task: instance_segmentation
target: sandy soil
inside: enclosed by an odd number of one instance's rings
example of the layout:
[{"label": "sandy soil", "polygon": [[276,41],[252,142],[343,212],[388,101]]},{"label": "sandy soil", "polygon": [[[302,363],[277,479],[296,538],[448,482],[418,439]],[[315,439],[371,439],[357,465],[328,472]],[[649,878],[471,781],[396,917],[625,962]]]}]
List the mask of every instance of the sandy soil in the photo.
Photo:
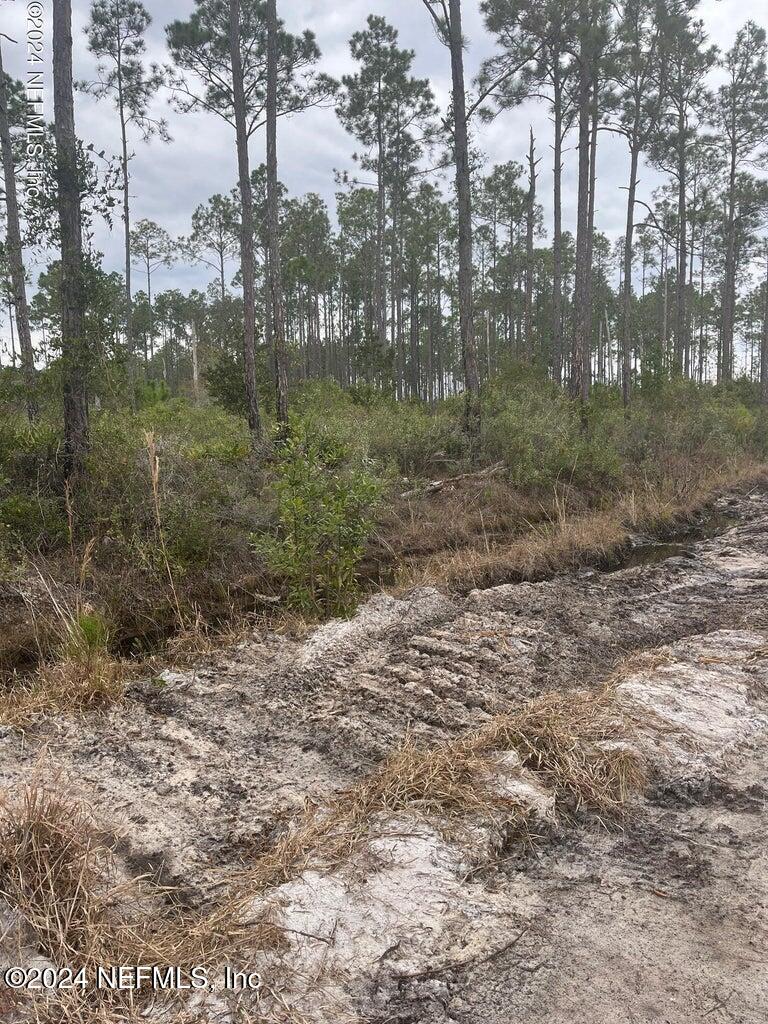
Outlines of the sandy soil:
[{"label": "sandy soil", "polygon": [[[598,685],[632,654],[672,645],[663,656],[662,684],[704,697],[686,706],[690,727],[704,746],[714,737],[714,756],[689,772],[686,759],[663,758],[654,766],[653,787],[621,832],[592,821],[571,822],[530,850],[509,849],[467,876],[460,859],[434,835],[412,840],[428,846],[389,854],[424,859],[422,902],[406,900],[382,926],[408,937],[430,917],[407,968],[388,952],[350,965],[333,1011],[296,996],[308,1020],[453,1024],[727,1021],[755,1024],[768,1018],[766,792],[768,753],[763,727],[768,680],[768,494],[758,491],[722,499],[734,525],[713,538],[690,543],[673,558],[609,573],[583,572],[541,583],[501,586],[455,599],[424,589],[400,601],[382,594],[367,603],[352,621],[327,623],[305,641],[258,635],[192,669],[134,683],[124,704],[101,717],[51,723],[22,739],[7,729],[0,740],[0,786],[8,793],[30,780],[57,776],[91,803],[118,834],[127,869],[179,887],[182,902],[204,907],[224,881],[268,844],[292,809],[358,778],[409,732],[426,741],[453,736],[550,689]],[[353,883],[343,879],[302,879],[280,897],[304,910],[314,897],[326,920]],[[736,686],[741,710],[720,706],[721,695]],[[453,907],[450,927],[433,909],[442,900]],[[751,727],[731,735],[722,723],[743,718]],[[404,891],[395,873],[389,895]],[[643,678],[644,693],[660,681]],[[298,946],[290,956],[311,957]],[[386,887],[387,868],[375,883]]]}]

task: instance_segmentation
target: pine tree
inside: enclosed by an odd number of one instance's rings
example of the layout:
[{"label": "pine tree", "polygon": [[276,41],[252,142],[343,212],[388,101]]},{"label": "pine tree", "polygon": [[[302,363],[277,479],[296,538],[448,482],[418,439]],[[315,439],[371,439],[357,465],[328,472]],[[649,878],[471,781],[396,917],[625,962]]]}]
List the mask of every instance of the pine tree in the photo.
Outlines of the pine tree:
[{"label": "pine tree", "polygon": [[577,67],[570,53],[574,29],[573,22],[578,0],[485,0],[481,5],[487,28],[496,37],[501,53],[485,63],[479,80],[484,93],[493,98],[500,109],[509,109],[531,96],[545,99],[551,110],[553,128],[553,244],[551,323],[551,357],[553,378],[559,383],[562,378],[564,352],[563,329],[564,314],[563,299],[562,156],[564,140],[574,121],[575,74]]},{"label": "pine tree", "polygon": [[36,377],[26,292],[26,273],[24,264],[16,180],[16,173],[11,134],[11,123],[14,118],[14,99],[18,119],[20,114],[22,88],[20,83],[13,83],[4,72],[2,57],[2,48],[0,44],[0,144],[5,192],[6,222],[6,250],[13,295],[13,300],[25,387],[25,394],[27,413],[30,422],[35,422],[39,412],[36,394]]},{"label": "pine tree", "polygon": [[[411,70],[415,53],[397,46],[398,33],[384,18],[370,15],[364,30],[355,33],[350,40],[350,53],[360,67],[355,74],[344,76],[336,111],[343,125],[365,148],[357,157],[362,168],[376,175],[376,257],[373,281],[373,306],[375,327],[382,364],[390,363],[396,353],[388,351],[387,320],[386,253],[388,198],[394,250],[391,263],[393,281],[392,300],[396,304],[398,291],[399,251],[403,246],[397,224],[405,201],[409,178],[424,146],[423,140],[429,140],[434,128],[435,106],[429,82],[413,77]],[[399,329],[399,324],[392,323],[393,333]]]},{"label": "pine tree", "polygon": [[722,148],[727,167],[726,198],[725,256],[722,303],[722,343],[721,378],[726,381],[731,379],[733,371],[733,346],[736,305],[738,206],[740,172],[746,164],[768,156],[761,148],[768,142],[768,75],[766,71],[766,32],[749,20],[738,32],[733,47],[725,54],[722,65],[727,77],[725,83],[718,88],[710,108],[709,117],[714,128],[714,137]]},{"label": "pine tree", "polygon": [[571,376],[571,393],[583,403],[588,399],[591,385],[592,269],[592,250],[594,231],[595,185],[595,161],[599,108],[599,76],[609,38],[609,5],[603,0],[579,0],[578,15],[574,40],[574,56],[577,63],[576,105],[578,118],[578,195]]},{"label": "pine tree", "polygon": [[54,0],[52,21],[53,35],[53,78],[54,110],[58,176],[58,200],[61,247],[61,339],[63,374],[64,438],[64,468],[67,479],[76,480],[82,475],[89,438],[87,383],[89,360],[84,334],[85,286],[83,266],[80,195],[74,113],[72,57],[71,0]]},{"label": "pine tree", "polygon": [[692,5],[685,0],[674,0],[664,22],[663,48],[666,67],[664,111],[660,120],[659,130],[650,151],[654,162],[673,176],[676,185],[677,231],[675,282],[674,339],[672,367],[674,373],[682,373],[686,351],[689,345],[687,296],[688,244],[688,187],[689,159],[698,129],[698,123],[706,98],[706,78],[716,59],[716,49],[706,45],[707,39],[703,23],[692,18]]},{"label": "pine tree", "polygon": [[190,235],[181,241],[182,251],[194,260],[211,268],[216,272],[220,297],[223,303],[227,293],[226,268],[228,262],[236,258],[239,250],[239,229],[237,205],[232,197],[215,194],[204,204],[199,205],[192,214]]},{"label": "pine tree", "polygon": [[153,349],[154,335],[152,292],[152,273],[161,267],[170,265],[174,251],[173,243],[167,231],[155,222],[147,219],[140,219],[131,231],[131,242],[132,258],[141,263],[146,278],[148,313],[148,336],[150,348]]},{"label": "pine tree", "polygon": [[465,394],[465,426],[470,446],[470,455],[473,462],[477,458],[481,424],[480,387],[474,320],[472,244],[472,208],[468,132],[463,57],[463,39],[460,0],[423,0],[440,36],[450,51],[452,79],[452,118],[458,229],[458,297],[462,359]]},{"label": "pine tree", "polygon": [[[254,230],[253,201],[248,152],[248,140],[265,122],[267,102],[267,60],[268,38],[266,4],[260,0],[195,0],[195,9],[188,21],[175,21],[166,27],[166,36],[175,67],[171,77],[176,106],[183,111],[211,111],[226,120],[235,130],[238,158],[241,216],[241,271],[244,295],[244,367],[250,429],[255,444],[259,441],[262,431],[256,383],[255,266],[253,246]],[[278,28],[277,39],[276,116],[297,112],[328,101],[336,87],[332,79],[314,70],[320,54],[313,34],[308,31],[298,38]]]},{"label": "pine tree", "polygon": [[629,404],[631,384],[633,251],[636,198],[640,157],[655,135],[663,108],[666,73],[666,63],[662,37],[663,25],[659,15],[658,0],[625,0],[620,10],[617,31],[617,47],[610,74],[611,84],[617,89],[618,116],[615,127],[626,137],[630,155],[626,224],[623,248],[622,312],[621,329],[621,374],[622,396],[625,407]]},{"label": "pine tree", "polygon": [[280,199],[277,166],[277,122],[278,100],[277,91],[279,38],[280,24],[277,17],[275,0],[266,0],[267,42],[266,135],[266,223],[268,239],[268,270],[271,305],[273,346],[274,350],[277,419],[282,431],[286,431],[288,423],[288,374],[280,247],[279,203]]},{"label": "pine tree", "polygon": [[166,80],[162,70],[156,63],[145,68],[143,57],[146,46],[144,37],[152,19],[140,0],[92,0],[90,21],[85,30],[90,51],[99,59],[96,81],[79,83],[80,87],[97,98],[111,97],[118,112],[121,138],[121,169],[122,173],[126,307],[126,343],[130,368],[133,360],[130,200],[129,195],[130,182],[129,163],[133,155],[129,153],[128,130],[134,127],[144,142],[155,136],[170,142],[166,121],[152,117],[149,112],[151,100]]}]

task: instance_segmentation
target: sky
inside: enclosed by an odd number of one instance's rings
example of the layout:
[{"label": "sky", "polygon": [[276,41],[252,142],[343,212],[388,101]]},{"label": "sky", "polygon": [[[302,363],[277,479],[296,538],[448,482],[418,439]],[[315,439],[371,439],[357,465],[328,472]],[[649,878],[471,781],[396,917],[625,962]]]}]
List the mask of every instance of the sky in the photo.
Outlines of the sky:
[{"label": "sky", "polygon": [[[167,118],[172,143],[132,141],[131,217],[154,219],[175,237],[189,233],[192,210],[215,192],[226,192],[236,184],[236,157],[233,128],[212,114],[181,114],[172,110],[165,91],[155,98],[153,114]],[[369,12],[385,16],[400,32],[399,44],[415,51],[413,74],[429,79],[440,107],[446,109],[450,86],[449,54],[436,37],[420,0],[277,0],[279,14],[291,31],[313,30],[322,54],[321,69],[337,77],[354,69],[347,44],[352,33],[363,27]],[[314,191],[326,199],[333,217],[335,185],[334,171],[354,170],[355,141],[344,131],[332,109],[315,109],[278,122],[279,174],[292,196]],[[551,223],[551,127],[545,106],[531,101],[475,129],[475,142],[491,164],[525,159],[529,127],[533,128],[540,158],[538,187],[546,227]],[[605,132],[599,144],[596,225],[613,238],[622,233],[626,216],[624,187],[629,165],[624,142]],[[766,23],[765,0],[703,0],[699,9],[712,41],[722,48],[731,46],[737,28],[749,18]],[[76,94],[76,130],[83,139],[116,154],[119,148],[119,125],[111,102]],[[20,79],[26,77],[25,50],[27,0],[0,0],[0,30],[17,42],[2,41],[6,71]],[[176,18],[187,18],[195,6],[193,0],[143,0],[153,20],[147,34],[147,61],[168,62],[163,26]],[[465,67],[469,87],[483,60],[494,52],[494,39],[484,30],[479,0],[464,0]],[[84,30],[89,18],[90,0],[72,0],[75,79],[92,79],[96,61],[88,51]],[[177,287],[184,291],[206,285],[211,275],[206,267],[177,264],[157,272],[152,290]],[[95,247],[104,253],[105,270],[122,270],[122,221],[116,216],[111,232],[100,225],[95,236]],[[572,227],[576,218],[576,153],[569,148],[564,155],[564,226]],[[40,0],[44,22],[45,115],[52,121],[51,62],[51,0]],[[641,172],[639,198],[647,199],[661,178],[649,167]],[[262,133],[251,141],[251,166],[264,161]]]}]

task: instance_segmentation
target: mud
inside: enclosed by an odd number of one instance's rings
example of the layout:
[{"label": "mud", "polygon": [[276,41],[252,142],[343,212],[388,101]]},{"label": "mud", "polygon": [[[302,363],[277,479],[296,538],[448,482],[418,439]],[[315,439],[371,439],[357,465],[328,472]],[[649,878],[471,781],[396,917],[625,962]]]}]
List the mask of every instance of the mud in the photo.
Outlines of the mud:
[{"label": "mud", "polygon": [[[52,722],[23,739],[7,729],[0,740],[0,782],[5,792],[54,774],[86,799],[121,835],[120,851],[129,870],[178,887],[186,906],[205,906],[225,882],[273,839],[292,810],[358,778],[409,733],[426,742],[452,737],[547,690],[597,685],[622,669],[621,696],[637,723],[632,739],[652,766],[652,789],[620,831],[588,819],[572,822],[530,850],[516,847],[496,854],[471,873],[457,851],[440,837],[407,825],[408,836],[374,851],[373,862],[291,882],[279,897],[296,931],[320,933],[324,967],[333,981],[327,1006],[284,983],[307,1020],[469,1023],[723,1020],[757,1024],[768,1017],[765,914],[768,897],[765,808],[768,611],[768,494],[759,491],[723,498],[719,508],[734,524],[712,537],[687,541],[684,553],[611,572],[585,571],[540,583],[503,585],[455,599],[424,588],[401,600],[379,594],[350,621],[328,623],[304,641],[260,634],[188,671],[168,671],[132,685],[125,703],[102,717]],[[297,942],[285,958],[286,978],[318,977],[317,949]],[[374,889],[388,910],[362,925]],[[345,927],[349,942],[369,959],[343,961]]]}]

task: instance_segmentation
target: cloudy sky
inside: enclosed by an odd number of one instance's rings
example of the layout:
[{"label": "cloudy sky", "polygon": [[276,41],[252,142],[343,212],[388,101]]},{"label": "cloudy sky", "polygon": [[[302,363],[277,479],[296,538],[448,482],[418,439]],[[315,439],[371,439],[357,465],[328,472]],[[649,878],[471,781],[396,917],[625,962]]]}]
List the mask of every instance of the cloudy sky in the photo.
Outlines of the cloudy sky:
[{"label": "cloudy sky", "polygon": [[[158,95],[154,113],[167,118],[173,139],[170,144],[133,142],[131,205],[133,221],[146,216],[162,224],[174,237],[188,232],[191,211],[213,193],[227,191],[236,181],[236,159],[232,128],[211,114],[177,114],[169,107],[166,95]],[[322,52],[322,68],[336,77],[352,69],[348,46],[349,35],[363,26],[369,12],[384,15],[400,32],[400,44],[415,51],[414,74],[430,79],[439,104],[445,109],[450,83],[448,55],[435,36],[420,0],[278,0],[278,12],[292,31],[312,29]],[[313,110],[279,124],[280,176],[292,194],[316,191],[333,207],[334,171],[351,169],[355,144],[340,125],[332,110]],[[547,225],[552,215],[547,199],[551,188],[550,124],[544,107],[530,103],[498,117],[492,124],[479,126],[476,141],[491,163],[524,158],[529,124],[533,127],[542,157],[540,187]],[[623,229],[627,163],[622,142],[606,134],[600,144],[597,222],[600,229],[617,236]],[[736,29],[749,17],[766,23],[765,0],[703,0],[699,8],[713,42],[724,48],[731,45]],[[79,94],[76,98],[77,133],[100,148],[118,152],[119,126],[111,103]],[[26,0],[0,0],[0,29],[18,42],[2,44],[7,71],[23,79],[26,73],[24,52]],[[189,16],[194,0],[143,0],[153,19],[147,38],[147,59],[167,62],[163,27],[172,20]],[[493,40],[484,30],[477,0],[463,0],[464,25],[467,42],[466,68],[468,80],[475,75],[483,59],[493,53]],[[90,78],[95,67],[83,31],[89,17],[90,0],[73,0],[75,78]],[[206,284],[210,273],[203,268],[178,265],[157,275],[157,287],[189,288]],[[118,218],[111,232],[100,229],[95,240],[108,269],[121,269],[121,224]],[[575,211],[575,152],[565,153],[564,212],[566,227],[572,224]],[[46,24],[47,116],[52,119],[53,106],[50,88],[50,28],[51,0],[41,0]],[[647,168],[641,176],[641,196],[646,198],[659,179]],[[252,140],[251,164],[263,161],[263,135]]]}]

